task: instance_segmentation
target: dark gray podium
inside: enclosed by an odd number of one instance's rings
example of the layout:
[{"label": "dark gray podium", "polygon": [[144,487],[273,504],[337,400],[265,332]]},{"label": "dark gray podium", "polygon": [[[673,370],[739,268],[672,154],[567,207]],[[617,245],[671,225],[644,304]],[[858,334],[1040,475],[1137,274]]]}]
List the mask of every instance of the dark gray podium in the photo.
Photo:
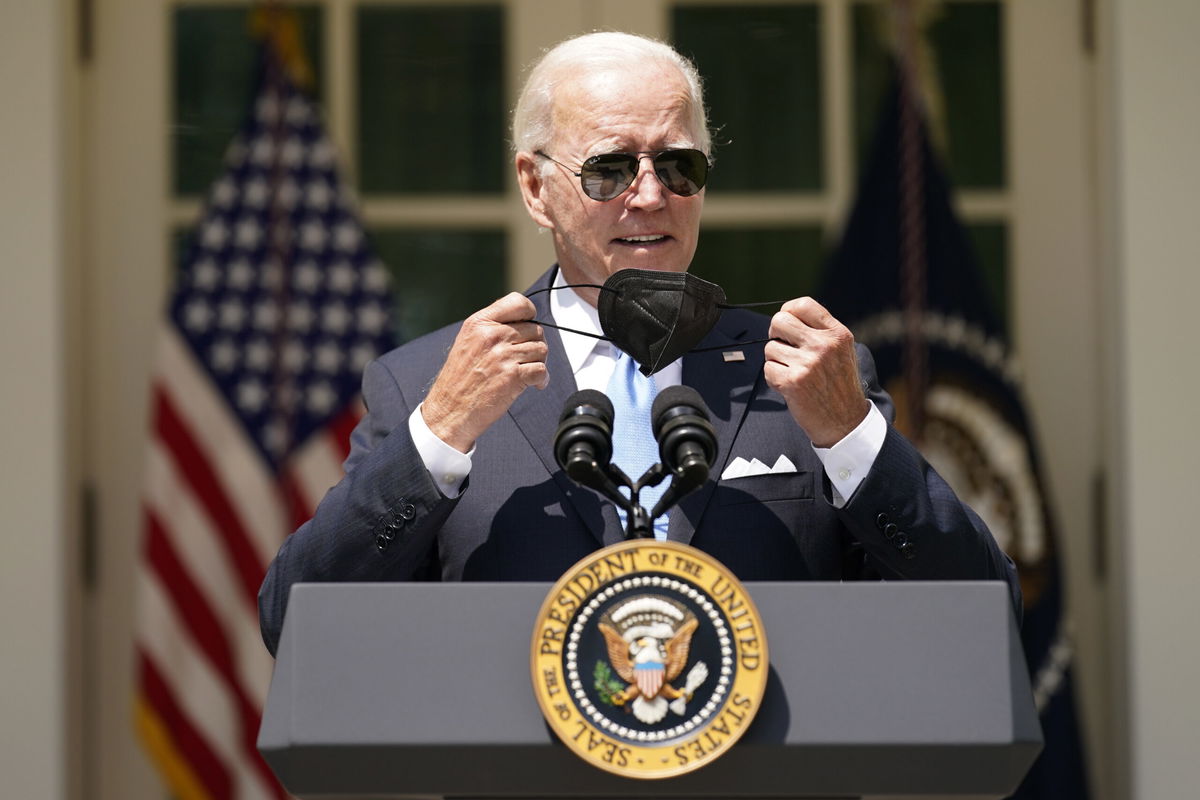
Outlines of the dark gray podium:
[{"label": "dark gray podium", "polygon": [[258,742],[259,749],[290,792],[302,798],[413,798],[418,797],[589,798],[860,798],[1000,798],[1014,790],[1040,750],[1042,740],[1006,587],[1000,583],[904,583],[747,583],[769,636],[771,674],[760,714],[740,742],[723,758],[695,772],[665,780],[639,781],[605,773],[579,760],[555,739],[543,721],[531,688],[529,647],[533,622],[549,584],[311,584],[294,586]]}]

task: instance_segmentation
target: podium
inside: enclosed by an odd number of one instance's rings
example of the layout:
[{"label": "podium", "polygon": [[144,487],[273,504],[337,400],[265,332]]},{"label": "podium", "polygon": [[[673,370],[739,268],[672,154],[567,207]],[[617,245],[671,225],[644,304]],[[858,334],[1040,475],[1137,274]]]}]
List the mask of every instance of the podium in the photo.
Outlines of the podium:
[{"label": "podium", "polygon": [[999,798],[1013,792],[1041,749],[1042,740],[1007,588],[1000,582],[752,583],[745,584],[761,614],[769,642],[771,669],[761,710],[741,740],[724,757],[694,772],[664,780],[633,780],[597,770],[559,743],[541,717],[530,681],[530,639],[535,618],[550,584],[299,584],[293,587],[257,746],[290,793],[302,798],[737,798]]}]

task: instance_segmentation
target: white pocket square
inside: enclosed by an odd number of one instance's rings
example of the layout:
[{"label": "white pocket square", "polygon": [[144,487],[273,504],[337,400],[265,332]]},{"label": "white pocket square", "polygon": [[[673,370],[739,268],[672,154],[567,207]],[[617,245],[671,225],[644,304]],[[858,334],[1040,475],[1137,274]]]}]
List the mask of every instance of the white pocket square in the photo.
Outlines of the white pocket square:
[{"label": "white pocket square", "polygon": [[728,480],[759,475],[796,473],[797,469],[792,461],[785,455],[781,454],[776,460],[773,466],[769,467],[756,457],[749,461],[739,456],[733,459],[727,466],[721,476],[721,480]]}]

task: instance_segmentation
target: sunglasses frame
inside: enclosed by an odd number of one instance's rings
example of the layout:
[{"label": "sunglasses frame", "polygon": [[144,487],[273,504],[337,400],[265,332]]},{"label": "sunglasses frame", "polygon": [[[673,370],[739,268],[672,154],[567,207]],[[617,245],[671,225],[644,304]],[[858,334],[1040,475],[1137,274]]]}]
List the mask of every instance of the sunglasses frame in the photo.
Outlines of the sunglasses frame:
[{"label": "sunglasses frame", "polygon": [[[663,187],[677,196],[692,197],[702,191],[707,182],[708,172],[713,166],[709,157],[697,148],[663,148],[665,149],[630,152],[603,153],[592,156],[585,160],[578,171],[550,156],[540,149],[534,151],[534,155],[545,158],[562,167],[575,177],[580,179],[581,188],[588,198],[598,202],[608,202],[621,196],[632,186],[640,172],[641,159],[649,155],[655,168],[651,171]],[[657,159],[667,153],[696,153],[702,158],[705,165],[704,174],[695,192],[688,194],[682,193],[672,188],[659,176]],[[630,179],[621,189],[610,197],[597,197],[588,191],[587,183],[584,176],[591,169],[595,168],[592,163],[598,159],[614,156],[625,156],[631,158],[634,166]]]}]

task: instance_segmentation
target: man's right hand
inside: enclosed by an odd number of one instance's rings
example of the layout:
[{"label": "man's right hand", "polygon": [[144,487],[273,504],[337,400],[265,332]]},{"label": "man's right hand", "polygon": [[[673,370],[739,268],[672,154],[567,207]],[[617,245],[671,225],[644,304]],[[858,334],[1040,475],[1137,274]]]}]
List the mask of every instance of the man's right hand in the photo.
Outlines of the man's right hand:
[{"label": "man's right hand", "polygon": [[535,305],[521,293],[510,293],[465,320],[421,409],[423,418],[430,430],[444,442],[464,453],[469,451],[477,438],[504,414],[527,386],[543,389],[548,385],[549,378],[545,363],[548,351],[541,325],[530,321],[536,314]]}]

